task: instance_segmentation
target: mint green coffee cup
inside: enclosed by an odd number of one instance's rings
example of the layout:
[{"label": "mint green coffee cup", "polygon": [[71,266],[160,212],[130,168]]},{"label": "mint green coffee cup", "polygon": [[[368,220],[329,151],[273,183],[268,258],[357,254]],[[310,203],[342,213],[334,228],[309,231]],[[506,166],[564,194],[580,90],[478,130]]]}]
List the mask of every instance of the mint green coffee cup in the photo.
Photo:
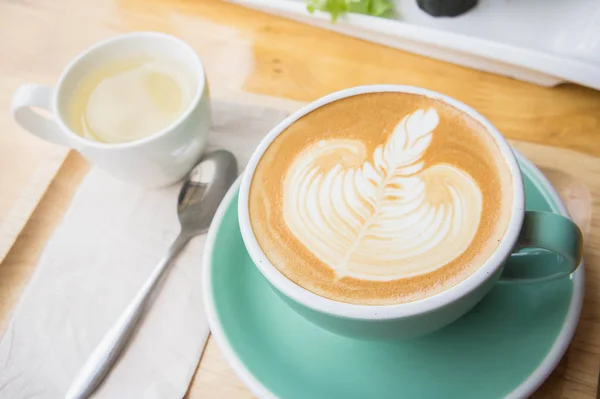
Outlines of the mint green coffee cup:
[{"label": "mint green coffee cup", "polygon": [[[456,320],[471,309],[498,283],[531,283],[542,284],[546,281],[569,276],[580,264],[582,256],[582,234],[578,227],[570,220],[562,216],[546,212],[525,211],[524,187],[520,169],[511,148],[499,132],[483,116],[464,104],[447,96],[424,89],[406,86],[388,85],[374,85],[350,88],[324,97],[302,108],[275,127],[262,141],[254,152],[242,177],[238,202],[238,213],[241,233],[247,250],[256,266],[272,287],[292,309],[313,323],[334,333],[356,338],[375,339],[409,338],[432,332]],[[250,221],[249,200],[250,187],[257,166],[267,148],[289,126],[303,116],[331,102],[360,94],[394,92],[415,94],[442,101],[461,111],[482,124],[496,143],[510,171],[512,188],[510,216],[506,230],[494,252],[470,276],[437,294],[409,302],[387,305],[360,305],[333,300],[316,294],[291,281],[272,264],[259,245]]]}]

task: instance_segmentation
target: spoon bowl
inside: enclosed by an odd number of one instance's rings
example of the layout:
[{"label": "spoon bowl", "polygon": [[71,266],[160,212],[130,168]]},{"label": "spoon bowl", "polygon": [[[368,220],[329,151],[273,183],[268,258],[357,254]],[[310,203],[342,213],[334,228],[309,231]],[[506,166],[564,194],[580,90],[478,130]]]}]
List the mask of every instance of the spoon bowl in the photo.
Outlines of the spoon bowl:
[{"label": "spoon bowl", "polygon": [[183,233],[195,235],[206,233],[220,203],[225,194],[237,177],[237,162],[232,153],[224,150],[218,150],[206,155],[199,164],[191,170],[181,189],[178,199],[177,210],[179,219]]}]

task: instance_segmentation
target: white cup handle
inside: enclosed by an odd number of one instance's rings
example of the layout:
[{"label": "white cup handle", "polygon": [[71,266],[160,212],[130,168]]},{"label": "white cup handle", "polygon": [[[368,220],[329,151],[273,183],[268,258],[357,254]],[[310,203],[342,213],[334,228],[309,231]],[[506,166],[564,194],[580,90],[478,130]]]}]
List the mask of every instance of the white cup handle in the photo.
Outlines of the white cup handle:
[{"label": "white cup handle", "polygon": [[13,96],[12,100],[11,109],[13,117],[17,123],[34,135],[44,140],[57,144],[71,146],[68,139],[65,134],[56,123],[48,117],[36,112],[35,107],[44,109],[52,113],[52,101],[54,89],[50,87],[34,84],[25,84],[17,89]]}]

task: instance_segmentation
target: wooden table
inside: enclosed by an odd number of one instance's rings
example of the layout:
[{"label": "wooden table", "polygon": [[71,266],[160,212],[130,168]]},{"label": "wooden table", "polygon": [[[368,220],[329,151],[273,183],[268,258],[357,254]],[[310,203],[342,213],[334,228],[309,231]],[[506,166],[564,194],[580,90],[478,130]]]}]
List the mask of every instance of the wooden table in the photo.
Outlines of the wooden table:
[{"label": "wooden table", "polygon": [[[242,91],[306,101],[349,86],[378,83],[396,83],[416,85],[446,93],[476,108],[489,119],[509,138],[572,149],[600,157],[600,92],[572,85],[544,88],[506,78],[453,65],[336,34],[214,0],[97,0],[88,2],[79,0],[0,0],[0,109],[8,110],[12,92],[22,83],[29,81],[52,84],[69,60],[86,47],[110,35],[133,30],[158,30],[177,35],[189,42],[203,58],[213,93],[233,95]],[[43,142],[22,132],[6,111],[0,114],[0,223],[0,240],[22,231],[8,252],[12,239],[5,248],[0,247],[0,259],[7,253],[0,265],[0,331],[4,328],[14,305],[34,270],[44,245],[67,208],[72,194],[89,167],[79,155]],[[569,350],[582,353],[582,364],[554,374],[535,397],[549,398],[595,398],[596,382],[594,373],[581,374],[578,369],[597,370],[600,363],[600,346],[583,342]],[[189,392],[188,397],[244,398],[252,396],[226,365],[214,343],[210,341]],[[600,333],[600,308],[588,306],[579,329],[586,329],[585,337]],[[597,293],[587,291],[587,300],[597,304]],[[46,192],[46,187],[62,163],[61,168]],[[36,210],[31,212],[43,194],[43,198]]]}]

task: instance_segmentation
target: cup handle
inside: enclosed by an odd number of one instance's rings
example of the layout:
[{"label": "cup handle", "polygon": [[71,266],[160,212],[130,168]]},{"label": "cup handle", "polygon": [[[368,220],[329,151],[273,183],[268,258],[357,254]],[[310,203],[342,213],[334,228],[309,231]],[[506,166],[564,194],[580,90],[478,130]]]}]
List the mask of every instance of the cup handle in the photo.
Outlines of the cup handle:
[{"label": "cup handle", "polygon": [[555,280],[572,274],[577,268],[581,262],[583,249],[583,239],[581,231],[575,223],[566,217],[548,212],[532,211],[526,211],[523,223],[514,252],[506,263],[500,279],[501,282],[535,282]]},{"label": "cup handle", "polygon": [[54,89],[50,87],[34,84],[25,84],[17,89],[12,99],[11,109],[13,117],[18,124],[32,134],[44,140],[57,144],[70,146],[69,140],[66,138],[64,133],[56,123],[48,117],[37,112],[34,108],[40,108],[52,113],[52,101]]}]

